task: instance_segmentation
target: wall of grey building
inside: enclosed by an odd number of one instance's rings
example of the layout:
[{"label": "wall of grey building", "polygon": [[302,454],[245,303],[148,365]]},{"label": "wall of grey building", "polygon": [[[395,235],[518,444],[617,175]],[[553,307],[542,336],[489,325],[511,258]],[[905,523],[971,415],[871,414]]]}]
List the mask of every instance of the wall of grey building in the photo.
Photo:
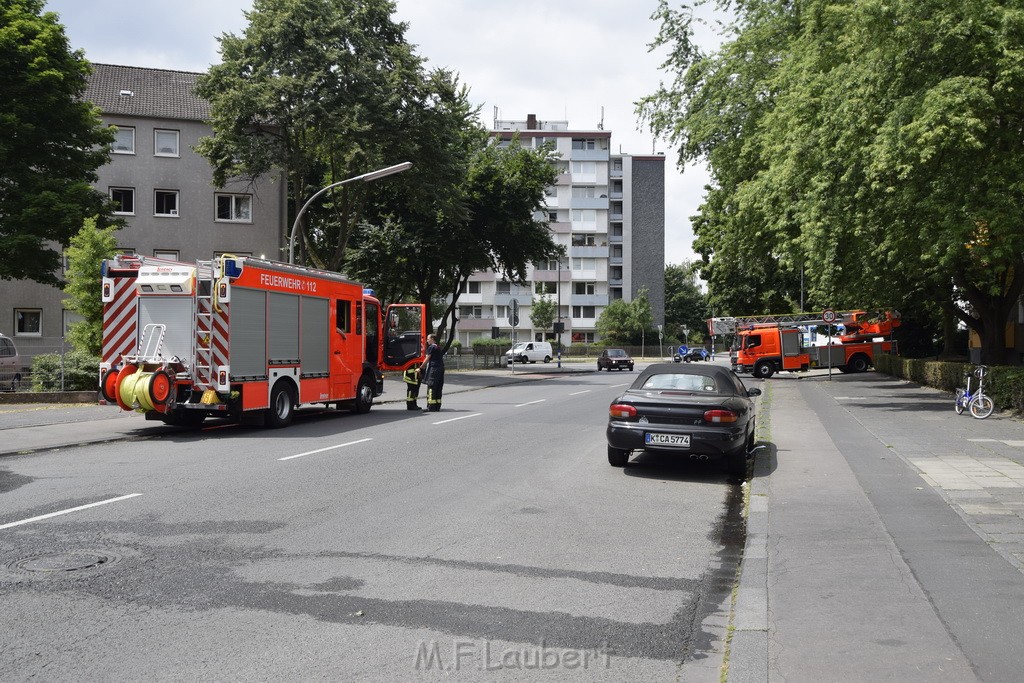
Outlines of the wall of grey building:
[{"label": "wall of grey building", "polygon": [[[97,189],[106,194],[111,187],[133,188],[135,192],[135,210],[133,215],[122,216],[127,224],[117,234],[118,247],[144,255],[153,255],[156,250],[177,252],[179,260],[187,262],[212,258],[219,253],[248,254],[286,261],[285,231],[287,204],[286,184],[281,176],[262,178],[258,183],[232,182],[222,189],[213,188],[210,163],[193,150],[201,137],[211,134],[211,129],[203,122],[104,115],[104,122],[135,128],[135,154],[112,154],[110,163],[98,169]],[[0,331],[15,340],[20,354],[28,359],[41,353],[58,353],[65,349],[63,336],[67,314],[62,303],[64,295],[60,289],[29,281],[0,281]],[[218,193],[252,196],[250,221],[217,220],[216,197]],[[179,154],[168,158],[154,155],[154,131],[158,129],[179,131]],[[15,313],[18,309],[41,310],[40,335],[17,335]],[[178,192],[178,216],[154,216],[154,197],[157,189]]]},{"label": "wall of grey building", "polygon": [[629,259],[630,280],[629,284],[630,298],[634,298],[646,287],[655,325],[664,324],[665,300],[665,157],[660,155],[652,157],[631,157],[630,190],[631,221]]}]

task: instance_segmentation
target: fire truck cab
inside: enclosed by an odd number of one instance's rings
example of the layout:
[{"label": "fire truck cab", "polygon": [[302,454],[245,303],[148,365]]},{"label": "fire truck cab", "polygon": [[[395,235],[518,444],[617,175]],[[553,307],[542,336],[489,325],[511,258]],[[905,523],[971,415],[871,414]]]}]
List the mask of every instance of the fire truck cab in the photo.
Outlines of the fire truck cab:
[{"label": "fire truck cab", "polygon": [[[220,415],[282,428],[291,422],[296,407],[308,404],[333,405],[360,413],[369,412],[374,398],[383,392],[383,370],[403,370],[422,361],[427,322],[422,304],[382,305],[370,291],[338,274],[263,259],[227,256],[191,264],[134,256],[120,256],[102,263],[104,316],[100,389],[104,401],[167,423],[197,427],[207,416]],[[385,323],[388,330],[403,330],[402,334],[384,335]]]}]

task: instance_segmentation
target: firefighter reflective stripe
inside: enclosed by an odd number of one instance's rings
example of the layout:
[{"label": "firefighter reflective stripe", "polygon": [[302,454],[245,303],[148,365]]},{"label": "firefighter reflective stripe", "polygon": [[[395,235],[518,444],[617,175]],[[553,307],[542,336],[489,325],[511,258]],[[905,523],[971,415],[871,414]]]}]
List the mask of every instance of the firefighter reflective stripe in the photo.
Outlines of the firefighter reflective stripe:
[{"label": "firefighter reflective stripe", "polygon": [[137,298],[134,278],[114,278],[112,282],[112,300],[103,305],[103,332],[101,361],[112,366],[120,362],[122,357],[135,352],[137,343]]}]

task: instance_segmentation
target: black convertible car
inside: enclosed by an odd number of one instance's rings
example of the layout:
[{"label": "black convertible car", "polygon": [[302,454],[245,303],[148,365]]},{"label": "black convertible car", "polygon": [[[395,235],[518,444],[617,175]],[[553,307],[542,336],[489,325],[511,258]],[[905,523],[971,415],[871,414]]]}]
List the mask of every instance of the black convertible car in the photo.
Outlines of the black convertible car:
[{"label": "black convertible car", "polygon": [[644,450],[686,456],[725,458],[729,473],[740,477],[746,473],[746,460],[755,443],[755,422],[753,397],[761,394],[761,389],[747,389],[737,375],[726,367],[708,364],[665,364],[649,365],[625,392],[610,404],[607,434],[609,464],[616,467],[625,466],[632,450]]}]

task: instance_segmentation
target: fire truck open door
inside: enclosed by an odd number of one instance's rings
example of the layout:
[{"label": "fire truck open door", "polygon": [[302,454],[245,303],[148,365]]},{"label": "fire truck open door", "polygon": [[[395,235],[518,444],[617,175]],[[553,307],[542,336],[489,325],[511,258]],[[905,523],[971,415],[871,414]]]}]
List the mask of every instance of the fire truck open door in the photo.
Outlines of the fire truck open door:
[{"label": "fire truck open door", "polygon": [[385,332],[383,346],[382,370],[404,370],[413,364],[421,362],[424,358],[425,342],[427,331],[425,309],[424,304],[393,304],[388,306],[385,318]]}]

